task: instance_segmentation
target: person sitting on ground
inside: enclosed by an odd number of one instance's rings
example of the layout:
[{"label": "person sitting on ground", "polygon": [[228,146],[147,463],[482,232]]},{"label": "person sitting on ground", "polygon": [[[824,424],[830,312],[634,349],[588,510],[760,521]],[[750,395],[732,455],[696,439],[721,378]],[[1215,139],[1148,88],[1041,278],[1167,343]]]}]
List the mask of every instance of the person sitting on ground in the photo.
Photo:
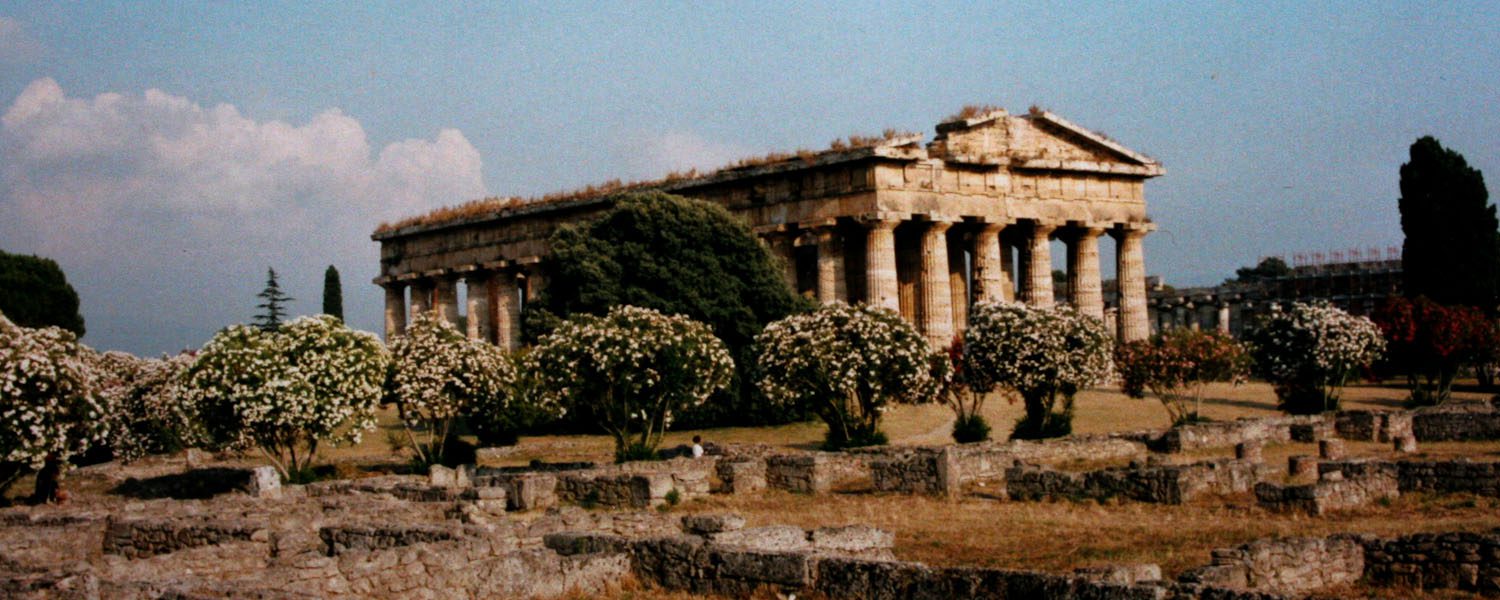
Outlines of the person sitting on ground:
[{"label": "person sitting on ground", "polygon": [[700,435],[696,435],[692,438],[691,455],[694,458],[701,458],[704,454],[704,449],[701,444],[702,440]]}]

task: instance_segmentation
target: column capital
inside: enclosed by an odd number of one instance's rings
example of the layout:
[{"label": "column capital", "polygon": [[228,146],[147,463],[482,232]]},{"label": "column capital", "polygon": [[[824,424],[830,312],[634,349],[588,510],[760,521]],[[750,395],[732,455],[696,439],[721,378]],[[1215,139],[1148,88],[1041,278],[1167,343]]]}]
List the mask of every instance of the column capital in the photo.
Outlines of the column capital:
[{"label": "column capital", "polygon": [[949,225],[962,221],[960,217],[938,213],[917,213],[913,215],[913,220],[935,223],[945,223]]},{"label": "column capital", "polygon": [[422,278],[421,274],[414,272],[408,272],[395,276],[395,281],[406,282],[412,282]]},{"label": "column capital", "polygon": [[372,279],[372,283],[381,287],[395,287],[400,288],[405,286],[405,284],[399,281],[397,277],[390,275],[383,275]]},{"label": "column capital", "polygon": [[439,268],[422,272],[421,277],[428,279],[442,279],[455,277],[453,270],[448,268]]},{"label": "column capital", "polygon": [[818,230],[832,228],[837,225],[837,218],[825,218],[799,222],[797,225],[800,229],[807,230]]},{"label": "column capital", "polygon": [[892,229],[910,218],[910,213],[888,212],[877,212],[873,213],[867,213],[856,217],[857,221],[871,228],[888,228]]}]

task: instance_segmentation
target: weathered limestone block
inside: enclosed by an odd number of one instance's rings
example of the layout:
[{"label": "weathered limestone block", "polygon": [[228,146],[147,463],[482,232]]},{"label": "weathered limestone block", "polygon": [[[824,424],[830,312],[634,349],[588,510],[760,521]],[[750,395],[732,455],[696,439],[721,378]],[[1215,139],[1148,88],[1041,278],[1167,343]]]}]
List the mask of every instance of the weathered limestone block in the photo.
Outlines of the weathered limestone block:
[{"label": "weathered limestone block", "polygon": [[783,525],[770,526],[724,531],[707,536],[715,545],[748,549],[770,551],[798,551],[811,549],[808,533],[799,527]]},{"label": "weathered limestone block", "polygon": [[336,556],[352,551],[378,550],[438,541],[458,540],[461,535],[450,528],[434,526],[374,526],[344,525],[342,526],[327,526],[319,529],[319,535],[326,547],[325,553],[329,556]]},{"label": "weathered limestone block", "polygon": [[1405,454],[1417,453],[1418,449],[1416,435],[1408,434],[1394,438],[1393,443],[1393,448],[1395,452]]},{"label": "weathered limestone block", "polygon": [[1162,572],[1160,566],[1156,564],[1131,564],[1127,565],[1114,565],[1095,567],[1086,567],[1075,569],[1074,573],[1082,577],[1101,582],[1120,585],[1129,585],[1148,582],[1157,582],[1162,580]]},{"label": "weathered limestone block", "polygon": [[1388,442],[1395,438],[1412,433],[1412,413],[1405,411],[1398,412],[1384,411],[1352,410],[1338,412],[1335,417],[1336,432],[1338,437],[1348,440]]},{"label": "weathered limestone block", "polygon": [[766,461],[759,459],[736,459],[734,460],[721,460],[717,465],[717,473],[723,485],[723,491],[732,494],[740,494],[757,492],[767,488]]},{"label": "weathered limestone block", "polygon": [[282,496],[280,475],[274,467],[268,466],[261,466],[253,469],[248,481],[246,490],[251,496],[274,499]]},{"label": "weathered limestone block", "polygon": [[521,511],[534,510],[542,510],[556,506],[558,499],[557,494],[558,478],[554,475],[538,473],[524,473],[489,478],[489,485],[501,487],[506,491],[507,503],[511,510]]},{"label": "weathered limestone block", "polygon": [[1295,455],[1288,458],[1288,476],[1295,479],[1316,479],[1318,476],[1318,463],[1317,458],[1309,455]]},{"label": "weathered limestone block", "polygon": [[1322,439],[1318,441],[1320,458],[1324,460],[1342,460],[1346,455],[1345,443],[1342,439],[1332,438],[1327,439]]},{"label": "weathered limestone block", "polygon": [[1419,409],[1412,412],[1412,430],[1419,441],[1467,441],[1500,440],[1500,411],[1488,405],[1480,404],[1454,404],[1446,406]]},{"label": "weathered limestone block", "polygon": [[1500,595],[1500,530],[1487,533],[1463,533],[1417,534],[1388,539],[1364,538],[1367,582],[1377,585],[1397,585],[1420,589],[1459,589],[1491,596]]},{"label": "weathered limestone block", "polygon": [[862,460],[850,454],[818,452],[814,453],[784,454],[771,456],[766,459],[767,484],[770,488],[803,493],[826,493],[836,486],[858,480],[869,473]]},{"label": "weathered limestone block", "polygon": [[1213,550],[1213,564],[1184,573],[1182,581],[1235,589],[1297,594],[1355,581],[1362,577],[1365,569],[1364,547],[1360,541],[1350,536],[1337,536],[1330,538],[1289,538],[1257,541],[1234,548]]},{"label": "weathered limestone block", "polygon": [[842,527],[822,527],[814,530],[808,535],[814,550],[849,555],[864,556],[870,558],[894,558],[890,550],[894,547],[895,536],[891,532],[864,525],[851,525]]},{"label": "weathered limestone block", "polygon": [[703,515],[685,515],[681,521],[683,529],[688,533],[702,535],[741,530],[745,525],[745,519],[741,516],[733,514],[707,514]]},{"label": "weathered limestone block", "polygon": [[1263,451],[1263,441],[1252,441],[1242,442],[1236,445],[1235,450],[1237,460],[1245,461],[1258,464],[1264,462]]}]

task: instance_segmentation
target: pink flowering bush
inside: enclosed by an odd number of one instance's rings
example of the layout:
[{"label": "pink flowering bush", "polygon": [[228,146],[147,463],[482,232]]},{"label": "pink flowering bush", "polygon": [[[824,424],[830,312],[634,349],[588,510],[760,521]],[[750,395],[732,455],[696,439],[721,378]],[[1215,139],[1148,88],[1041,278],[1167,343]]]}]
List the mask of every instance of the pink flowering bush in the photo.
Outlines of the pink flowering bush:
[{"label": "pink flowering bush", "polygon": [[0,318],[0,464],[0,494],[28,469],[39,470],[32,501],[47,502],[58,500],[60,482],[71,458],[108,441],[110,420],[105,417],[112,411],[107,399],[99,393],[90,357],[91,351],[79,344],[72,333],[57,327],[34,329],[15,326]]},{"label": "pink flowering bush", "polygon": [[880,415],[893,403],[920,403],[936,401],[942,381],[933,376],[933,355],[925,340],[900,315],[886,308],[836,303],[771,323],[756,339],[760,389],[771,402],[783,406],[801,405],[812,409],[828,424],[826,447],[831,449],[885,443],[878,426]]},{"label": "pink flowering bush", "polygon": [[321,315],[313,317],[302,317],[269,331],[246,325],[233,325],[217,333],[202,349],[184,376],[186,394],[211,446],[233,449],[259,448],[287,480],[305,479],[322,442],[357,444],[364,432],[374,428],[374,412],[381,398],[389,354],[373,334],[350,329],[335,317]]},{"label": "pink flowering bush", "polygon": [[1112,373],[1112,339],[1100,321],[1083,315],[1066,306],[1044,309],[1013,303],[977,303],[971,311],[969,325],[964,334],[964,378],[972,389],[981,393],[1001,389],[1023,401],[1027,413],[1016,425],[1010,437],[1018,439],[1053,437],[1070,433],[1073,398],[1077,391],[1107,381]]},{"label": "pink flowering bush", "polygon": [[1143,397],[1146,389],[1154,393],[1166,408],[1174,425],[1203,420],[1200,411],[1204,389],[1210,382],[1230,382],[1238,384],[1245,380],[1249,371],[1249,355],[1242,344],[1223,333],[1177,329],[1146,340],[1125,343],[1116,348],[1115,359],[1125,391],[1133,397]]},{"label": "pink flowering bush", "polygon": [[391,397],[398,405],[406,433],[420,463],[425,465],[451,463],[454,458],[446,451],[454,447],[453,426],[457,418],[479,411],[504,411],[509,407],[516,378],[516,370],[508,355],[498,347],[479,340],[469,340],[446,320],[429,313],[417,315],[403,335],[391,345],[392,362],[387,387]]},{"label": "pink flowering bush", "polygon": [[525,368],[534,379],[539,401],[554,404],[574,413],[588,416],[614,437],[617,461],[652,458],[674,416],[704,403],[710,396],[728,388],[735,366],[725,345],[705,325],[680,315],[668,316],[654,310],[629,306],[616,306],[603,316],[574,315],[540,340],[527,358]]},{"label": "pink flowering bush", "polygon": [[1380,329],[1370,319],[1355,316],[1324,302],[1309,304],[1295,303],[1287,310],[1274,310],[1264,318],[1248,338],[1254,363],[1254,372],[1274,385],[1283,410],[1295,414],[1314,414],[1337,409],[1339,392],[1351,376],[1375,362],[1386,348]]}]

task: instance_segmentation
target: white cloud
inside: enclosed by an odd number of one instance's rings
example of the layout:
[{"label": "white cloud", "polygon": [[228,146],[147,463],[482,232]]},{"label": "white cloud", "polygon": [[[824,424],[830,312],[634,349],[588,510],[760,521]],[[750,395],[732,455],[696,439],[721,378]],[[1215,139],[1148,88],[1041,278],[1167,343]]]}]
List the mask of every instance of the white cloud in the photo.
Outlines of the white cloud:
[{"label": "white cloud", "polygon": [[30,62],[38,58],[42,54],[43,46],[26,29],[22,23],[11,17],[0,16],[0,62],[8,62],[17,63]]},{"label": "white cloud", "polygon": [[[164,327],[186,327],[201,335],[225,324],[249,318],[266,266],[275,266],[304,312],[317,312],[322,269],[333,263],[343,271],[347,302],[368,304],[362,317],[347,309],[352,323],[374,329],[378,317],[374,289],[366,283],[377,270],[376,245],[367,237],[379,222],[486,195],[479,153],[458,130],[444,129],[432,139],[407,139],[374,151],[359,121],[332,108],[301,124],[254,120],[228,104],[208,108],[154,88],[139,96],[108,93],[90,99],[69,97],[53,79],[39,79],[30,84],[0,116],[0,237],[7,250],[40,253],[59,260],[84,297],[85,317],[117,311],[125,318],[184,314]],[[144,347],[133,341],[90,337],[95,344],[132,349]],[[203,339],[183,339],[162,350],[201,343]],[[91,333],[109,324],[90,322]]]}]

